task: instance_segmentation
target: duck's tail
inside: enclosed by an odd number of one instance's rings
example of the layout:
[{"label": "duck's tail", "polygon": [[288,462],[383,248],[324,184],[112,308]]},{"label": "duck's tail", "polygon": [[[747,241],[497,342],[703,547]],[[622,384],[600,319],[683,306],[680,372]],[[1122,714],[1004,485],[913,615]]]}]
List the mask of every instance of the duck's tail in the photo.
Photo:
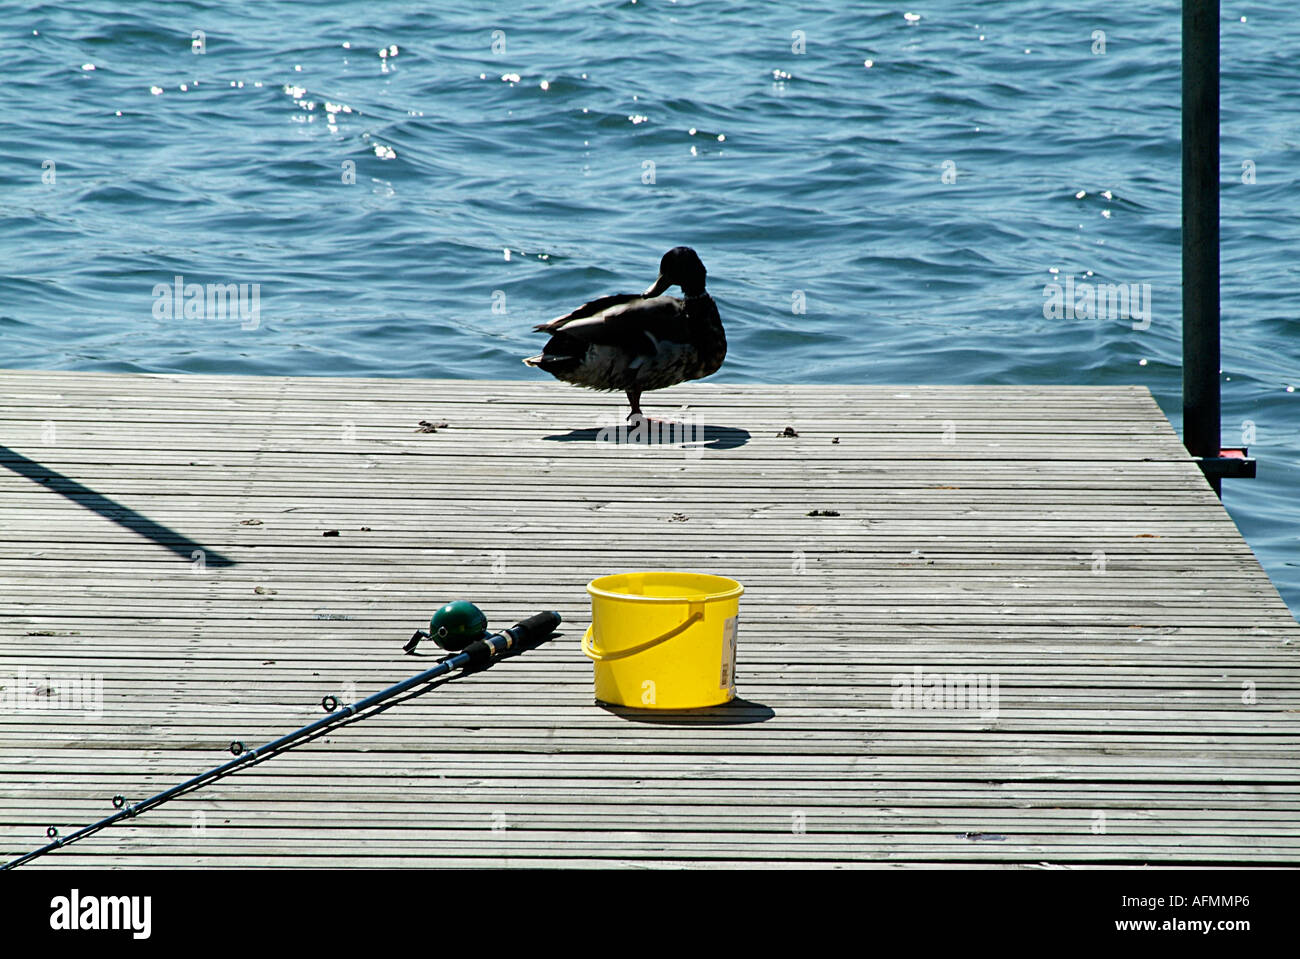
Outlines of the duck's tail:
[{"label": "duck's tail", "polygon": [[527,366],[537,368],[561,379],[566,379],[568,375],[581,364],[583,358],[544,352],[543,353],[525,358],[521,361]]}]

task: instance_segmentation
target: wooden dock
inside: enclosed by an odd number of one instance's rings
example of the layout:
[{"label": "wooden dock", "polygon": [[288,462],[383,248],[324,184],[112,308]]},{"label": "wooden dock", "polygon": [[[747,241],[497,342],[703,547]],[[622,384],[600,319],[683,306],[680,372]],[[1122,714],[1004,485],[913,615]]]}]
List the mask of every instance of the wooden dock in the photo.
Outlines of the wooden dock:
[{"label": "wooden dock", "polygon": [[[623,399],[550,383],[2,372],[0,392],[0,698],[0,861],[110,814],[114,794],[137,801],[226,760],[232,739],[256,746],[319,717],[322,695],[365,696],[429,666],[400,647],[443,601],[471,598],[498,628],[544,608],[564,614],[563,634],[548,644],[179,799],[24,867],[891,866],[1300,865],[1300,629],[1144,387],[894,387],[689,385],[647,396],[647,411],[692,426],[689,443],[609,443],[598,431],[619,421]],[[590,617],[587,581],[633,568],[716,572],[742,581],[737,703],[696,713],[656,713],[596,705],[580,639]],[[996,709],[900,708],[898,694],[917,679],[973,674],[997,682]],[[102,711],[71,696],[102,681]]]}]

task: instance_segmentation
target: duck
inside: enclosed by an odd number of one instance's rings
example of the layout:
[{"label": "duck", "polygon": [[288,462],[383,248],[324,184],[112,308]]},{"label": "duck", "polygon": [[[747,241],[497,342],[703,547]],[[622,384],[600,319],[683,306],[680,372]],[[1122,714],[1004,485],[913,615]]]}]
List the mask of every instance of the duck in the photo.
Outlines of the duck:
[{"label": "duck", "polygon": [[[641,394],[716,373],[726,357],[727,341],[716,305],[705,289],[706,269],[695,250],[679,245],[662,256],[656,281],[642,294],[616,294],[595,299],[565,315],[534,327],[534,331],[552,335],[540,354],[522,359],[526,365],[540,369],[565,382],[599,391],[624,391],[632,408],[628,420],[642,419]],[[663,294],[673,286],[681,286],[683,298]]]}]

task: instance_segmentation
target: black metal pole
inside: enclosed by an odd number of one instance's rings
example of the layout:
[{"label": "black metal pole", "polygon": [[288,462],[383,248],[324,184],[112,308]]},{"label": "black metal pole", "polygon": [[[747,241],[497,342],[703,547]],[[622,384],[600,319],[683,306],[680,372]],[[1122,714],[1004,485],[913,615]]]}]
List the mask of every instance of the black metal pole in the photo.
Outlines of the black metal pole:
[{"label": "black metal pole", "polygon": [[385,701],[458,669],[475,670],[485,668],[507,651],[544,640],[558,627],[562,617],[556,612],[543,612],[535,615],[503,631],[472,642],[460,653],[442,657],[432,668],[352,704],[255,749],[245,750],[232,760],[135,804],[126,804],[116,813],[0,866],[0,870],[8,870],[93,834],[121,820],[134,817],[169,800],[221,778],[240,767],[281,752],[325,729],[374,707]]},{"label": "black metal pole", "polygon": [[[1183,334],[1183,422],[1185,447],[1195,457],[1219,457],[1221,452],[1220,413],[1219,113],[1219,0],[1182,0],[1182,312]],[[1221,476],[1207,475],[1216,493],[1221,496]]]}]

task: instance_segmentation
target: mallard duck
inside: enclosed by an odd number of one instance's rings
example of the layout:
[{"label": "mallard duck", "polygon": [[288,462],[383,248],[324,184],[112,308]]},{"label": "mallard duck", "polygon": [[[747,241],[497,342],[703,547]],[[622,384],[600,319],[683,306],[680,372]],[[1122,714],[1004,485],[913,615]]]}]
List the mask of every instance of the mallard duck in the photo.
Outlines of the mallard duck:
[{"label": "mallard duck", "polygon": [[[559,318],[533,328],[552,335],[540,354],[523,359],[524,364],[542,369],[565,382],[597,390],[624,390],[632,407],[628,419],[640,418],[640,394],[711,375],[721,366],[726,354],[726,338],[715,303],[705,290],[706,270],[694,249],[678,246],[662,256],[657,281],[643,294],[620,294],[598,298]],[[674,284],[682,286],[683,299],[661,295]]]}]

